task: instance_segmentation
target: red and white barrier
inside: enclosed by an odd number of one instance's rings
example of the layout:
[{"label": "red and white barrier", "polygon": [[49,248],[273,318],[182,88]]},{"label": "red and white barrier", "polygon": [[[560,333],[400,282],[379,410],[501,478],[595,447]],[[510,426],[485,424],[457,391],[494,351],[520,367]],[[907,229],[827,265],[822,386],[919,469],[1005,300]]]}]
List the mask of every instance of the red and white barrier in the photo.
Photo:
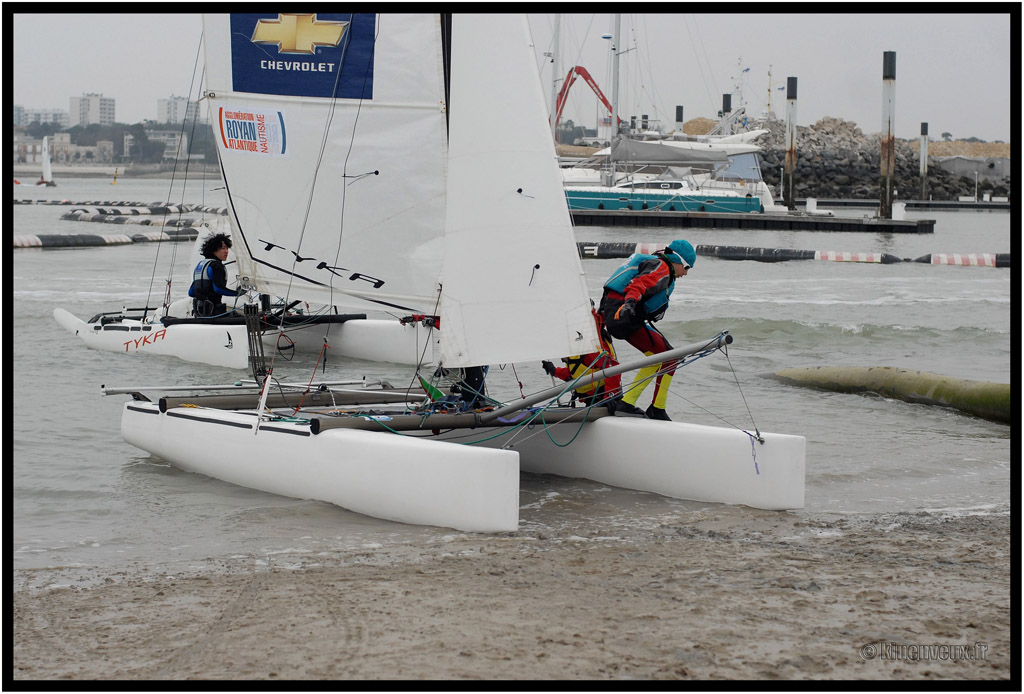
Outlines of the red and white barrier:
[{"label": "red and white barrier", "polygon": [[995,254],[931,254],[931,264],[946,265],[973,266],[996,267],[996,258]]},{"label": "red and white barrier", "polygon": [[824,251],[816,251],[814,258],[818,260],[841,262],[878,263],[882,263],[882,253],[862,252],[846,252]]}]

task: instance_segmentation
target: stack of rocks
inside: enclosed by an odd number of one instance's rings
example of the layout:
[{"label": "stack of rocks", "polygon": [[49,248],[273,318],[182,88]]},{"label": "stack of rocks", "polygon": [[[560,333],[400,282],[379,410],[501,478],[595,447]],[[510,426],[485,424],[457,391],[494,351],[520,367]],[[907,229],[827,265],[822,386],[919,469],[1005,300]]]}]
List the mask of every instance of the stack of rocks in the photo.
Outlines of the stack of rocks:
[{"label": "stack of rocks", "polygon": [[[875,199],[880,197],[880,180],[881,135],[865,134],[855,123],[827,116],[810,127],[798,126],[796,136],[797,162],[795,176],[796,198],[843,199]],[[920,195],[920,166],[916,142],[896,138],[895,143],[895,171],[894,184],[897,199],[918,199]],[[754,142],[764,149],[760,155],[764,180],[777,191],[784,166],[786,142],[784,121],[771,121],[759,127],[770,131]],[[930,165],[928,169],[927,191],[930,198],[936,200],[956,200],[959,196],[974,195],[975,179],[962,177]],[[1008,196],[1010,188],[1009,178],[994,184],[985,182],[978,191]]]}]

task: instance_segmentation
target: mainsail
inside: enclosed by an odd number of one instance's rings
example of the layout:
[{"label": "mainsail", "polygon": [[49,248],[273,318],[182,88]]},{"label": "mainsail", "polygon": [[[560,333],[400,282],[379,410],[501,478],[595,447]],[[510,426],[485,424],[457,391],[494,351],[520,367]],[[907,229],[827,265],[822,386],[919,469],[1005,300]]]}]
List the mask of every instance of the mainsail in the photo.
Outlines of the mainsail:
[{"label": "mainsail", "polygon": [[383,309],[441,315],[441,362],[450,367],[538,359],[593,351],[597,344],[583,270],[576,250],[525,19],[500,15],[456,15],[449,24],[436,15],[257,13],[204,18],[207,53],[207,89],[243,280],[265,293],[333,305],[346,295],[368,301]]},{"label": "mainsail", "polygon": [[361,14],[300,14],[254,13],[204,17],[208,96],[239,258],[240,275],[264,293],[326,304],[338,303],[340,292],[363,297],[385,309],[433,313],[438,301],[437,272],[441,262],[445,196],[444,161],[446,145],[442,60],[438,17]]},{"label": "mainsail", "polygon": [[53,179],[48,141],[48,137],[44,136],[42,144],[42,168],[41,181],[47,183],[51,183]]}]

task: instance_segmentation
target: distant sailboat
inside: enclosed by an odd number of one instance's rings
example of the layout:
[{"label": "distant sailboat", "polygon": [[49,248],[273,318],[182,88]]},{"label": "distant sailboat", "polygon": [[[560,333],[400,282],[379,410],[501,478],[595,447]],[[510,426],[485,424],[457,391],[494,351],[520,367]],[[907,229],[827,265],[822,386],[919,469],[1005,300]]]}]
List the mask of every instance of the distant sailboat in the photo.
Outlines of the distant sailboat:
[{"label": "distant sailboat", "polygon": [[50,159],[48,143],[48,137],[43,137],[42,154],[42,174],[40,179],[36,185],[56,186],[56,184],[53,180]]}]

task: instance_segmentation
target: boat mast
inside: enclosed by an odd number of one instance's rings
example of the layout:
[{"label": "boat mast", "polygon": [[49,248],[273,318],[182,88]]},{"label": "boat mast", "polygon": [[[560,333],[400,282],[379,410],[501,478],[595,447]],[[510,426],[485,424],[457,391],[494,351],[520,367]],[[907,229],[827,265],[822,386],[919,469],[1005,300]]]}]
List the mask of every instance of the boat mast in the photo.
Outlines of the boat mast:
[{"label": "boat mast", "polygon": [[558,143],[557,136],[557,103],[559,67],[560,20],[562,15],[556,13],[554,22],[553,43],[551,54],[551,62],[552,66],[551,79],[551,92],[550,123],[553,141],[556,147]]},{"label": "boat mast", "polygon": [[446,128],[450,122],[450,110],[451,106],[450,95],[451,67],[451,44],[452,16],[449,12],[440,14],[441,38],[441,46],[444,76],[444,88],[445,106]]},{"label": "boat mast", "polygon": [[[620,26],[621,14],[614,14],[614,27],[612,39],[613,66],[612,73],[612,131],[611,144],[614,148],[615,137],[619,135],[618,118],[619,90],[619,55],[618,46],[620,31]],[[610,155],[610,180],[606,185],[614,185],[616,176],[616,170],[614,157]]]}]

